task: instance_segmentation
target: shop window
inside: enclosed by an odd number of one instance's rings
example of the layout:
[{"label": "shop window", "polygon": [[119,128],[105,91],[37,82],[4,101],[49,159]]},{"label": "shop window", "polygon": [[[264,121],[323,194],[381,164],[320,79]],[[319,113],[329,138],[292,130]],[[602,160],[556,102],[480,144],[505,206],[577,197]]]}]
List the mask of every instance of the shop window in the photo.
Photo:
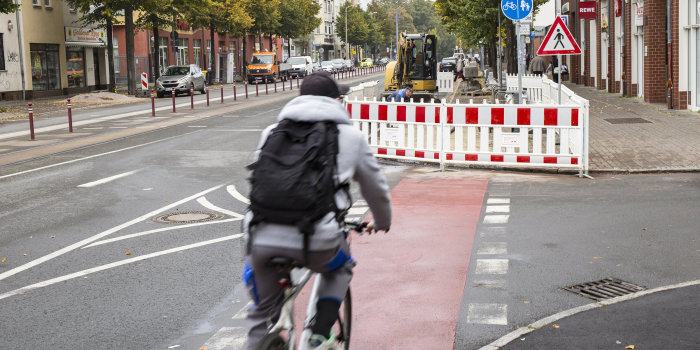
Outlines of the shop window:
[{"label": "shop window", "polygon": [[48,8],[49,8],[53,7],[51,5],[51,0],[44,0],[44,6]]},{"label": "shop window", "polygon": [[118,41],[116,37],[113,37],[112,44],[113,42],[113,57],[115,74],[120,72],[119,63]]},{"label": "shop window", "polygon": [[60,83],[59,48],[58,44],[30,44],[30,59],[32,78],[32,84],[33,90],[41,91],[42,90],[56,90],[61,88]]},{"label": "shop window", "polygon": [[236,42],[234,41],[230,41],[229,45],[229,49],[232,54],[232,66],[235,73],[236,63]]},{"label": "shop window", "polygon": [[175,64],[178,65],[185,65],[189,64],[188,55],[188,38],[181,38],[176,41]]},{"label": "shop window", "polygon": [[5,64],[4,47],[4,34],[2,33],[0,33],[0,70],[6,70]]},{"label": "shop window", "polygon": [[167,37],[159,37],[159,51],[160,65],[161,73],[168,65],[168,54]]},{"label": "shop window", "polygon": [[84,48],[79,48],[69,47],[66,49],[67,69],[68,87],[70,88],[85,87],[85,53]]}]

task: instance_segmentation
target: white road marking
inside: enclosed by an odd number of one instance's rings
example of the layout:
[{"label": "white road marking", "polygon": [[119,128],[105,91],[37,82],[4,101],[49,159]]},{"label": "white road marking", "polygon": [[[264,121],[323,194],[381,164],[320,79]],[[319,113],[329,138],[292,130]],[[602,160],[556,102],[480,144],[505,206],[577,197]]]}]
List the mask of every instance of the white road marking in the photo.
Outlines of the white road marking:
[{"label": "white road marking", "polygon": [[150,234],[169,231],[193,227],[206,225],[223,223],[236,221],[240,221],[242,218],[233,218],[217,221],[213,221],[180,225],[151,230],[117,237],[110,239],[103,240],[95,242],[89,245],[83,247],[80,249],[84,249],[105,244],[123,240],[142,236]]},{"label": "white road marking", "polygon": [[101,130],[105,128],[102,127],[84,127],[80,129],[84,130]]},{"label": "white road marking", "polygon": [[186,133],[186,134],[170,137],[159,140],[149,142],[142,144],[116,150],[81,158],[68,161],[28,170],[11,174],[0,176],[0,179],[8,178],[14,176],[20,175],[37,171],[58,166],[77,162],[98,157],[128,150],[149,145],[168,140],[183,136],[190,133]]},{"label": "white road marking", "polygon": [[360,215],[365,214],[368,209],[368,207],[358,207],[354,206],[350,208],[348,212],[348,215]]},{"label": "white road marking", "polygon": [[123,224],[117,226],[93,236],[87,238],[27,263],[0,274],[0,281],[6,278],[21,272],[69,252],[96,241],[111,234],[145,220],[148,218],[192,200],[220,188],[226,184],[222,184],[213,187],[181,200],[160,208]]},{"label": "white road marking", "polygon": [[504,224],[508,223],[509,217],[509,215],[485,215],[483,221],[484,224]]},{"label": "white road marking", "polygon": [[126,129],[129,127],[123,126],[112,126],[108,128],[112,129]]},{"label": "white road marking", "polygon": [[569,309],[541,319],[530,324],[519,328],[505,335],[491,343],[479,349],[482,350],[496,350],[506,345],[512,341],[522,336],[556,321],[582,312],[601,307],[612,305],[617,303],[634,299],[643,296],[659,292],[696,285],[700,285],[700,279],[671,285],[669,285],[642,291],[598,302],[594,302],[577,307]]},{"label": "white road marking", "polygon": [[211,203],[204,197],[201,197],[197,199],[198,203],[211,210],[226,214],[233,217],[237,219],[242,219],[244,216],[240,214],[218,207]]},{"label": "white road marking", "polygon": [[193,128],[207,128],[207,126],[199,125],[191,125],[186,127]]},{"label": "white road marking", "polygon": [[247,330],[242,327],[223,327],[218,331],[202,345],[202,349],[213,350],[239,350],[245,345],[247,337]]},{"label": "white road marking", "polygon": [[487,204],[509,204],[510,202],[510,198],[488,198],[487,200]]},{"label": "white road marking", "polygon": [[489,227],[482,227],[482,229],[480,232],[480,237],[498,236],[507,234],[506,233],[506,228],[501,226],[493,226]]},{"label": "white road marking", "polygon": [[477,263],[475,271],[476,274],[507,274],[508,270],[508,266],[509,262],[508,259],[477,259]]},{"label": "white road marking", "polygon": [[509,213],[510,211],[510,206],[508,205],[487,205],[486,208],[485,213]]},{"label": "white road marking", "polygon": [[476,324],[503,325],[507,325],[507,305],[503,304],[482,304],[470,303],[468,307],[467,323]]},{"label": "white road marking", "polygon": [[477,255],[488,255],[503,254],[507,254],[507,242],[483,242],[477,251]]},{"label": "white road marking", "polygon": [[29,291],[49,286],[61,282],[84,276],[116,267],[141,261],[160,256],[180,252],[186,250],[239,238],[243,236],[243,234],[235,234],[215,239],[209,240],[152,253],[141,256],[131,258],[116,262],[92,268],[51,279],[20,288],[6,293],[0,294],[0,300],[13,296],[22,294]]},{"label": "white road marking", "polygon": [[112,181],[121,178],[134,174],[140,171],[141,169],[137,170],[136,170],[116,175],[99,180],[76,186],[86,188],[92,187]]},{"label": "white road marking", "polygon": [[228,185],[226,188],[229,194],[236,199],[241,202],[246,204],[250,204],[250,203],[249,199],[244,196],[239,192],[237,190],[235,186],[233,185]]},{"label": "white road marking", "polygon": [[220,132],[261,132],[265,129],[215,129],[211,131]]},{"label": "white road marking", "polygon": [[251,301],[249,301],[246,305],[233,316],[232,319],[245,319],[247,315],[247,311],[253,306],[253,302]]},{"label": "white road marking", "polygon": [[368,206],[368,203],[364,200],[357,200],[354,202],[354,206]]}]

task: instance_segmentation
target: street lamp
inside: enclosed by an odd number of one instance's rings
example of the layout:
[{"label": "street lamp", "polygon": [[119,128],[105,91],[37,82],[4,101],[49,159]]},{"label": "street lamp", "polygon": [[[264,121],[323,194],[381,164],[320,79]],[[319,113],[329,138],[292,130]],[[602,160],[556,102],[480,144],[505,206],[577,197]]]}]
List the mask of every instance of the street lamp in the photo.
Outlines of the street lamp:
[{"label": "street lamp", "polygon": [[346,59],[349,59],[349,51],[348,34],[348,30],[347,28],[348,24],[347,15],[347,11],[349,6],[346,6],[345,11],[345,36],[346,54]]}]

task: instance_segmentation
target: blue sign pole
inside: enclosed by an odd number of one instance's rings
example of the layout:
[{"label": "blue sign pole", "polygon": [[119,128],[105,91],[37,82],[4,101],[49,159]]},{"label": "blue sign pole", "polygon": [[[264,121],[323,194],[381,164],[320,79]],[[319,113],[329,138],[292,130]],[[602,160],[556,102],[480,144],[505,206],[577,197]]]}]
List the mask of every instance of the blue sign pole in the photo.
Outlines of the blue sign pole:
[{"label": "blue sign pole", "polygon": [[518,55],[517,59],[518,65],[518,99],[517,103],[522,103],[522,85],[523,57],[524,59],[522,44],[522,40],[520,32],[520,20],[528,16],[533,11],[533,4],[532,0],[501,0],[501,9],[506,17],[514,21],[516,25],[517,51]]}]

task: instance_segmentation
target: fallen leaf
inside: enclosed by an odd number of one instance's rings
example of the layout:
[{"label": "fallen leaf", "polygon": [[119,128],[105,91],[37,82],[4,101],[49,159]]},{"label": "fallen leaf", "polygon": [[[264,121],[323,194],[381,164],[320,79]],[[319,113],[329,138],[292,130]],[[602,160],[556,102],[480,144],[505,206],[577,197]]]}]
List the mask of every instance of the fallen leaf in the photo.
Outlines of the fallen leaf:
[{"label": "fallen leaf", "polygon": [[646,227],[641,229],[644,231],[647,231],[647,228]]},{"label": "fallen leaf", "polygon": [[553,328],[557,329],[561,327],[560,326],[556,324],[555,325],[554,323]]},{"label": "fallen leaf", "polygon": [[1,262],[3,263],[6,262],[6,258],[3,258]]},{"label": "fallen leaf", "polygon": [[53,235],[49,237],[52,238],[52,239],[56,237]]},{"label": "fallen leaf", "polygon": [[593,259],[602,259],[602,257],[593,257]]},{"label": "fallen leaf", "polygon": [[25,254],[24,252],[23,256],[27,256],[26,252]]},{"label": "fallen leaf", "polygon": [[525,304],[530,304],[530,301],[529,300],[525,300],[524,303]]},{"label": "fallen leaf", "polygon": [[126,254],[127,255],[131,255],[131,252],[127,251]]},{"label": "fallen leaf", "polygon": [[620,267],[624,266],[622,265],[624,264],[618,264],[615,266]]},{"label": "fallen leaf", "polygon": [[629,345],[624,348],[626,349],[635,349],[635,346],[633,345]]},{"label": "fallen leaf", "polygon": [[589,264],[593,264],[595,262],[591,261],[590,260]]},{"label": "fallen leaf", "polygon": [[621,344],[621,341],[617,340],[619,341],[616,341],[616,344]]}]

